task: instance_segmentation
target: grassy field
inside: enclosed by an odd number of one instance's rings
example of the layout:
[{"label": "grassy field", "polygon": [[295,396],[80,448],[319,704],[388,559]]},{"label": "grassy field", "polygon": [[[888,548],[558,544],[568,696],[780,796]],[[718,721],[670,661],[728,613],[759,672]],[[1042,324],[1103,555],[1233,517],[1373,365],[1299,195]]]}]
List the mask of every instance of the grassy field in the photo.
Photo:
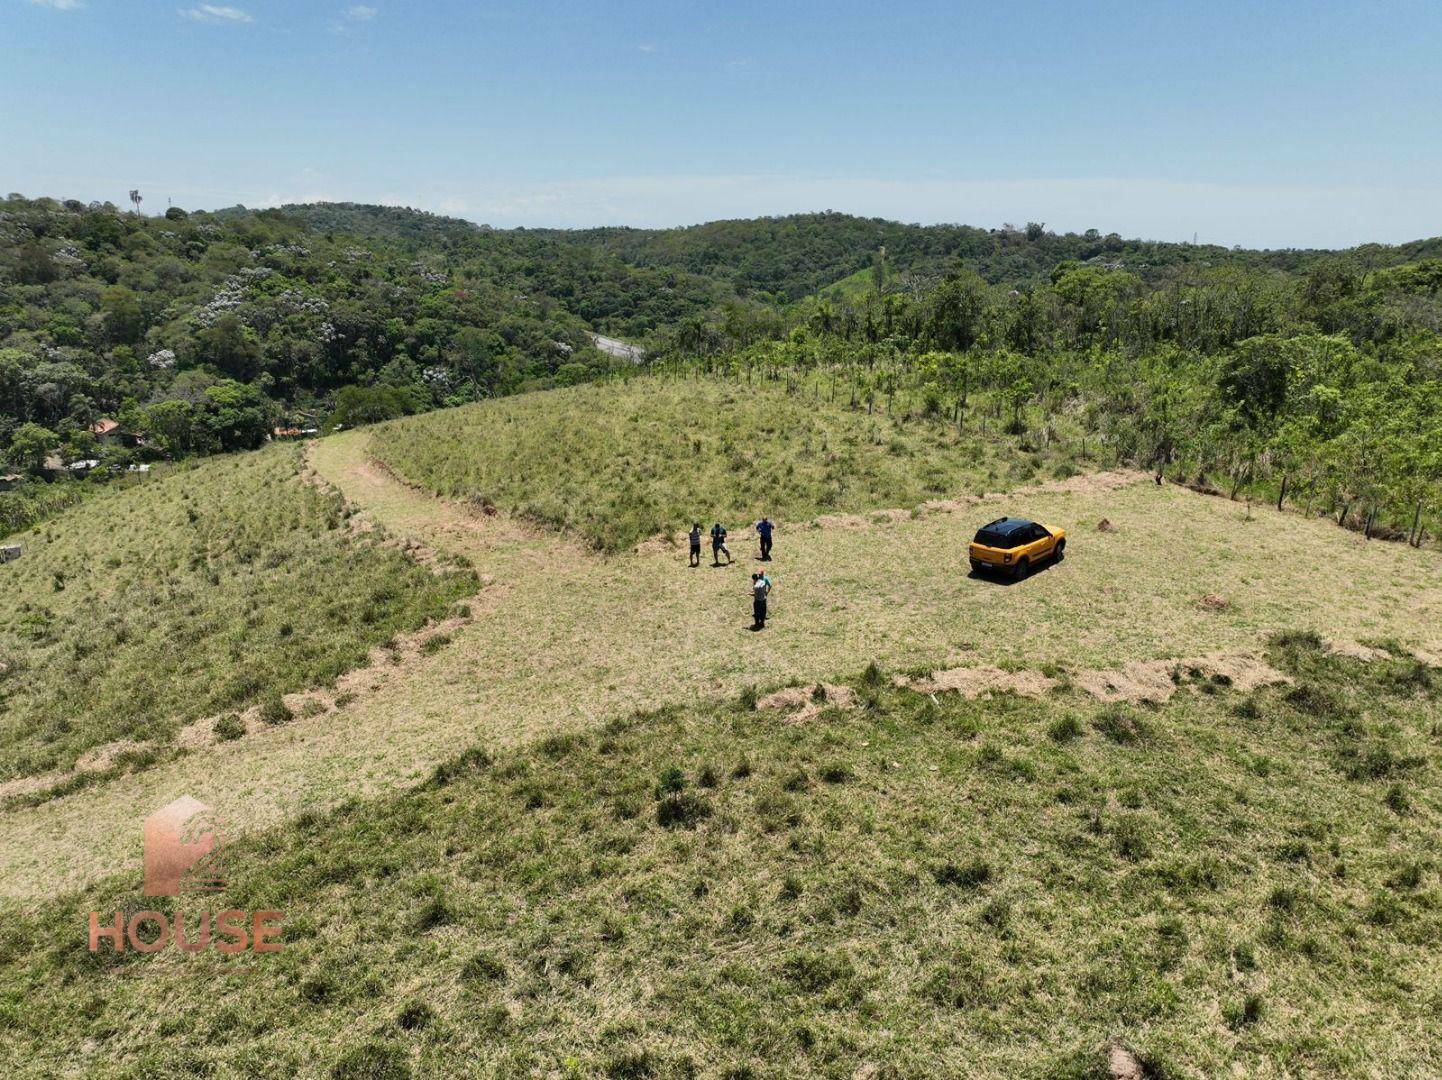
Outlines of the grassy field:
[{"label": "grassy field", "polygon": [[902,423],[786,392],[785,386],[649,377],[516,397],[396,421],[378,430],[373,444],[376,455],[405,478],[441,495],[494,505],[530,520],[574,533],[599,550],[622,551],[655,534],[682,532],[697,520],[707,529],[718,520],[732,530],[755,522],[763,513],[784,521],[806,520],[823,513],[910,506],[955,493],[1004,490],[1038,477],[1047,478],[1063,460],[1058,447],[1051,454],[1018,452],[1009,442],[956,431],[948,423]]},{"label": "grassy field", "polygon": [[[745,686],[834,677],[876,661],[894,668],[1000,665],[1072,677],[1137,661],[1254,650],[1275,629],[1300,625],[1332,637],[1442,644],[1442,555],[1391,544],[1368,544],[1331,525],[1142,482],[1114,488],[1090,482],[989,501],[950,512],[848,519],[842,524],[782,528],[777,536],[773,624],[763,634],[751,634],[746,560],[731,568],[689,570],[683,549],[654,549],[606,558],[544,530],[424,495],[395,481],[366,458],[372,435],[362,431],[313,443],[313,466],[386,529],[469,563],[482,581],[469,622],[451,632],[445,647],[388,669],[382,684],[336,711],[267,729],[215,752],[166,763],[80,794],[4,815],[7,843],[0,846],[0,892],[27,900],[93,879],[138,856],[137,808],[157,807],[184,793],[243,808],[244,827],[259,829],[351,796],[384,791],[421,777],[460,746],[512,747],[560,732],[587,730],[617,715],[739,692]],[[1015,587],[967,577],[963,547],[977,523],[1007,511],[1028,514],[1066,526],[1074,537],[1066,561]]]},{"label": "grassy field", "polygon": [[[434,1075],[1104,1078],[1103,1043],[1125,1043],[1153,1077],[1426,1075],[1441,1041],[1442,669],[1442,557],[1123,473],[1083,475],[1001,440],[981,453],[937,425],[897,426],[760,389],[809,415],[771,433],[748,470],[710,464],[672,478],[664,443],[635,434],[687,414],[749,413],[725,388],[642,382],[520,399],[348,433],[309,445],[223,460],[86,502],[26,536],[27,556],[0,569],[4,759],[18,778],[118,743],[143,757],[61,797],[0,806],[0,1063],[17,1075],[416,1077]],[[234,824],[223,906],[287,911],[287,951],[275,956],[89,955],[84,912],[170,905],[139,894],[141,817],[184,793],[203,799]],[[646,542],[645,515],[705,497],[739,515],[757,497],[753,474],[779,493],[773,620],[764,633],[749,632],[750,537],[736,531],[737,566],[689,568],[683,548]],[[157,753],[184,720],[326,681],[365,662],[369,680],[328,707],[190,754]],[[978,524],[1008,512],[1066,527],[1068,557],[1014,586],[967,576],[964,546]],[[537,503],[509,502],[474,456],[532,453]],[[375,650],[463,596],[467,612],[424,648]],[[1110,704],[1099,691],[1146,680],[1176,691],[1165,704]],[[586,491],[624,473],[638,477],[623,501],[586,503]],[[976,700],[937,686],[1019,685],[1024,691]],[[1210,673],[1262,668],[1278,680],[1257,688]],[[855,478],[813,451],[848,446]],[[791,684],[788,709],[770,708],[768,691]],[[422,544],[420,562],[386,538]]]},{"label": "grassy field", "polygon": [[254,704],[300,688],[328,682],[366,659],[372,647],[447,611],[448,603],[475,590],[475,577],[463,565],[438,576],[395,549],[351,535],[342,500],[299,480],[296,448],[280,448],[218,460],[134,488],[103,491],[38,528],[13,538],[26,549],[23,558],[0,567],[0,782],[66,770],[88,753],[109,746],[119,768],[150,764],[186,722]]},{"label": "grassy field", "polygon": [[84,912],[138,905],[138,868],[0,923],[0,1059],[13,1075],[401,1077],[439,1075],[667,1077],[1104,1077],[1102,1043],[1123,1042],[1155,1077],[1432,1075],[1442,1037],[1442,894],[1439,890],[1442,672],[1401,656],[1367,663],[1328,655],[1304,633],[1276,640],[1266,656],[1294,682],[1245,694],[1208,680],[1151,710],[1105,705],[1063,687],[1042,700],[918,695],[870,672],[855,682],[857,708],[830,707],[806,723],[732,699],[626,718],[517,751],[461,755],[418,789],[377,803],[354,802],[254,836],[229,850],[226,905],[287,911],[284,953],[240,958],[87,954]]}]

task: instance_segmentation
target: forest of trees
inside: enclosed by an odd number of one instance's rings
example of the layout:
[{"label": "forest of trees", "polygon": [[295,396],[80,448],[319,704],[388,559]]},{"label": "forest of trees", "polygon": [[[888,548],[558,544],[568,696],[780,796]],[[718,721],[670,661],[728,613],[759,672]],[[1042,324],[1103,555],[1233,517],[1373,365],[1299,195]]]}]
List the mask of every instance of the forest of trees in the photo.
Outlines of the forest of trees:
[{"label": "forest of trees", "polygon": [[1370,268],[1354,254],[1309,258],[1300,272],[1275,269],[1259,259],[1184,271],[1155,282],[1116,266],[1064,261],[1035,286],[996,286],[964,266],[928,289],[893,288],[880,260],[869,291],[847,300],[811,299],[794,306],[786,333],[778,338],[768,320],[753,326],[723,317],[685,322],[676,328],[664,353],[678,366],[793,381],[812,392],[839,393],[854,405],[955,423],[991,425],[997,434],[1035,442],[1070,436],[1105,464],[1137,464],[1163,477],[1236,496],[1246,494],[1334,515],[1339,523],[1418,544],[1438,534],[1442,495],[1442,258]]},{"label": "forest of trees", "polygon": [[410,412],[495,394],[591,379],[615,363],[591,345],[586,323],[553,298],[533,291],[508,254],[468,251],[464,260],[385,238],[313,231],[304,221],[274,212],[213,215],[176,211],[146,219],[110,206],[13,198],[0,203],[0,450],[17,466],[28,466],[57,450],[67,459],[99,454],[89,429],[100,417],[113,417],[153,455],[169,456],[258,446],[274,424],[323,420],[344,387],[386,387],[396,392],[372,396]]},{"label": "forest of trees", "polygon": [[[1414,540],[1436,534],[1442,469],[1442,239],[1345,251],[1259,251],[1129,240],[1095,231],[1059,235],[1034,222],[1021,227],[914,226],[831,213],[719,222],[684,229],[498,230],[406,209],[333,204],[144,217],[102,204],[11,196],[0,203],[0,455],[9,469],[40,474],[47,461],[100,460],[114,473],[136,461],[256,447],[276,425],[344,427],[484,397],[602,378],[628,366],[594,349],[589,330],[644,343],[653,364],[776,378],[945,423],[994,423],[999,435],[1028,440],[1071,433],[1111,461],[1136,463],[1178,480],[1315,508],[1356,526]],[[102,416],[117,419],[127,439],[100,445],[90,429]]]}]

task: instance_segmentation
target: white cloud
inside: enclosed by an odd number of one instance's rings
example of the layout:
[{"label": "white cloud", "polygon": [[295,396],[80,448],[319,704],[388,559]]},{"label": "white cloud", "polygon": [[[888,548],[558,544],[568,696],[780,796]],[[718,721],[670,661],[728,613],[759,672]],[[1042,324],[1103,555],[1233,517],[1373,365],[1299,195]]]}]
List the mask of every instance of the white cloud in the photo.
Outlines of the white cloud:
[{"label": "white cloud", "polygon": [[229,24],[233,25],[253,22],[253,16],[236,7],[205,4],[190,8],[180,9],[179,14],[194,21],[218,24]]},{"label": "white cloud", "polygon": [[56,10],[67,11],[77,10],[85,6],[82,0],[30,0],[30,2],[36,5],[51,8]]},{"label": "white cloud", "polygon": [[378,13],[378,9],[368,5],[356,5],[346,9],[344,13],[349,20],[356,22],[365,22],[374,19]]},{"label": "white cloud", "polygon": [[637,46],[638,51],[649,54],[657,52],[657,46],[652,43],[642,43]]}]

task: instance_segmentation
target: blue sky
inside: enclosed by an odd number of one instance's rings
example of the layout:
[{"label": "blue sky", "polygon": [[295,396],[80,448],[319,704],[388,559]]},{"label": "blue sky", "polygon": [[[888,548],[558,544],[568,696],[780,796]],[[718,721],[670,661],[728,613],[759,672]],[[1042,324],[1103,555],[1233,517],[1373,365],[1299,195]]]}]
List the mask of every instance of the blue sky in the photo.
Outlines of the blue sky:
[{"label": "blue sky", "polygon": [[1442,232],[1442,5],[1434,2],[970,3],[602,2],[350,2],[0,0],[0,184],[6,191],[122,201],[138,185],[150,210],[327,199],[406,204],[501,225],[664,224],[828,208],[922,222],[1046,222],[1049,227],[1264,246],[1338,246],[1371,240],[1400,241]]}]

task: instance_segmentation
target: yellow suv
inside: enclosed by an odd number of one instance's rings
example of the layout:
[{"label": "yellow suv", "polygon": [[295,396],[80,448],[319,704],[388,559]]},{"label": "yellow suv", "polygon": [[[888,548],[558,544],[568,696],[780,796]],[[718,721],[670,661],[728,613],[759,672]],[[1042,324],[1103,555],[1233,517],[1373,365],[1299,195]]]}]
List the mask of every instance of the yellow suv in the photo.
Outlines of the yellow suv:
[{"label": "yellow suv", "polygon": [[979,530],[969,548],[970,565],[974,572],[1003,571],[1018,580],[1026,577],[1031,569],[1047,559],[1061,560],[1064,556],[1066,537],[1063,529],[1052,529],[1026,519],[1003,517],[990,522]]}]

